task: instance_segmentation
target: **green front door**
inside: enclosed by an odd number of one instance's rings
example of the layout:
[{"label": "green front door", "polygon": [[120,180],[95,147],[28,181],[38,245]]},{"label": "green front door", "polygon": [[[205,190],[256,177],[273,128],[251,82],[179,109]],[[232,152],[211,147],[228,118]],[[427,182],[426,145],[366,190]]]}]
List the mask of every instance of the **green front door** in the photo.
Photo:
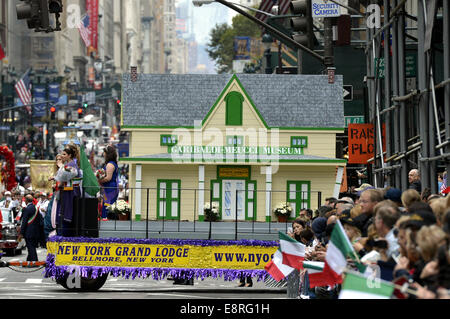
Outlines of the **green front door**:
[{"label": "green front door", "polygon": [[157,213],[158,219],[178,219],[180,215],[180,200],[181,180],[158,180],[157,185]]}]

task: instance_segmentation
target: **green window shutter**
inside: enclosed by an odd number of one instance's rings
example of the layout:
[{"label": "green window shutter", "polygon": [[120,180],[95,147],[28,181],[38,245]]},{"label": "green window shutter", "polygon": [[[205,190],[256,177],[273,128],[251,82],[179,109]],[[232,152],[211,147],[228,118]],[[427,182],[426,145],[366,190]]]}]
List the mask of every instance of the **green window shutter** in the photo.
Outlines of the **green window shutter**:
[{"label": "green window shutter", "polygon": [[221,219],[222,214],[221,210],[222,202],[221,203],[222,197],[221,198],[222,190],[222,184],[220,180],[211,180],[210,185],[211,185],[210,192],[210,199],[205,199],[205,203],[206,201],[210,202],[209,201],[218,203],[218,209],[220,217]]},{"label": "green window shutter", "polygon": [[246,198],[246,213],[247,211],[246,218],[248,220],[256,220],[257,218],[256,214],[257,212],[256,206],[257,200],[257,182],[255,181],[248,181],[247,185]]},{"label": "green window shutter", "polygon": [[242,125],[243,121],[243,105],[244,97],[238,92],[233,91],[228,94],[225,99],[226,105],[226,125]]}]

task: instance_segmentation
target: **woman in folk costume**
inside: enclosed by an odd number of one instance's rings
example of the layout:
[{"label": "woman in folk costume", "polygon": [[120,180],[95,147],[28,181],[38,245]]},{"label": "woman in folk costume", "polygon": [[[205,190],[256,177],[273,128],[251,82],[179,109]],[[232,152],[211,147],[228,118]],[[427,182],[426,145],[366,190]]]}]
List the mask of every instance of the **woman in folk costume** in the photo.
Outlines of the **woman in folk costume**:
[{"label": "woman in folk costume", "polygon": [[108,207],[115,203],[117,199],[119,194],[118,181],[119,170],[117,162],[117,152],[114,146],[109,145],[103,150],[103,155],[105,162],[103,169],[105,172],[105,176],[100,176],[98,180],[102,187],[103,202],[102,209],[102,220],[105,221],[107,220]]},{"label": "woman in folk costume", "polygon": [[75,235],[75,230],[73,220],[73,208],[74,198],[80,196],[80,186],[82,178],[82,173],[78,166],[79,162],[79,152],[76,146],[68,144],[61,153],[63,164],[62,168],[58,172],[58,179],[61,183],[60,188],[60,194],[57,207],[56,223],[57,227],[57,234],[60,236],[69,237]]}]

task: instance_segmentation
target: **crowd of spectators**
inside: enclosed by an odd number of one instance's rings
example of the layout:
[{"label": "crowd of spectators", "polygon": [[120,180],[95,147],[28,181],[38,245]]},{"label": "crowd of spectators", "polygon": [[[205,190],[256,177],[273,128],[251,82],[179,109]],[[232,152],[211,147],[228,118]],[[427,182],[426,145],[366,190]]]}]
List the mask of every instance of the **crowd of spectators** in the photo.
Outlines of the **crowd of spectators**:
[{"label": "crowd of spectators", "polygon": [[24,164],[29,162],[29,160],[40,160],[49,159],[49,154],[45,153],[43,132],[39,131],[31,130],[29,132],[19,133],[16,138],[15,145],[13,148],[14,152],[14,156],[16,160],[16,164]]},{"label": "crowd of spectators", "polygon": [[[442,187],[437,194],[432,194],[427,188],[419,192],[421,186],[419,179],[410,179],[410,188],[404,191],[394,188],[375,188],[368,184],[363,184],[351,194],[343,194],[338,198],[326,198],[325,204],[314,211],[307,209],[302,210],[299,217],[293,222],[293,231],[288,234],[307,246],[305,260],[324,261],[329,240],[336,221],[340,221],[361,262],[369,266],[379,266],[381,279],[392,282],[398,286],[408,282],[409,294],[396,290],[392,298],[419,298],[430,299],[439,298],[450,299],[450,194],[450,187]],[[340,285],[310,288],[308,284],[307,273],[304,269],[300,274],[301,281],[300,290],[302,298],[332,299],[339,297]],[[349,264],[357,271],[353,260],[348,259]],[[413,171],[411,175],[416,176],[417,172]]]}]

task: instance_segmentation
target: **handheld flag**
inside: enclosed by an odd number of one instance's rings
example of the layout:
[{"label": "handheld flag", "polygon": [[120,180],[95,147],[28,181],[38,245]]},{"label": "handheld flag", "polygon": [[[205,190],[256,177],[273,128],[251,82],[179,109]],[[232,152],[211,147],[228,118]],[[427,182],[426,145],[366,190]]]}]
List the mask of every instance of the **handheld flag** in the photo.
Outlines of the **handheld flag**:
[{"label": "handheld flag", "polygon": [[356,260],[358,268],[361,272],[364,272],[365,268],[360,262],[359,258],[351,243],[348,238],[340,221],[337,220],[332,232],[329,244],[327,250],[325,259],[324,270],[330,277],[334,279],[334,284],[338,284],[342,283],[342,277],[341,275],[347,266],[347,257],[349,257]]},{"label": "handheld flag", "polygon": [[390,299],[394,291],[395,287],[393,283],[376,278],[371,278],[355,272],[346,272],[345,277],[339,297],[339,299]]},{"label": "handheld flag", "polygon": [[281,252],[279,248],[274,254],[273,258],[272,259],[265,267],[265,269],[271,276],[273,278],[277,281],[280,281],[290,274],[290,273],[295,269],[291,267],[286,265],[282,263],[283,257]]},{"label": "handheld flag", "polygon": [[279,232],[280,246],[278,250],[275,253],[272,259],[265,267],[265,269],[275,280],[279,281],[287,276],[295,269],[301,269],[304,258],[305,252],[305,246],[301,243],[290,237],[282,232]]},{"label": "handheld flag", "polygon": [[304,259],[305,253],[305,245],[299,242],[293,238],[280,231],[279,234],[280,246],[280,250],[282,254],[282,260],[283,264],[287,265],[293,268],[300,270],[302,267],[302,263]]}]

